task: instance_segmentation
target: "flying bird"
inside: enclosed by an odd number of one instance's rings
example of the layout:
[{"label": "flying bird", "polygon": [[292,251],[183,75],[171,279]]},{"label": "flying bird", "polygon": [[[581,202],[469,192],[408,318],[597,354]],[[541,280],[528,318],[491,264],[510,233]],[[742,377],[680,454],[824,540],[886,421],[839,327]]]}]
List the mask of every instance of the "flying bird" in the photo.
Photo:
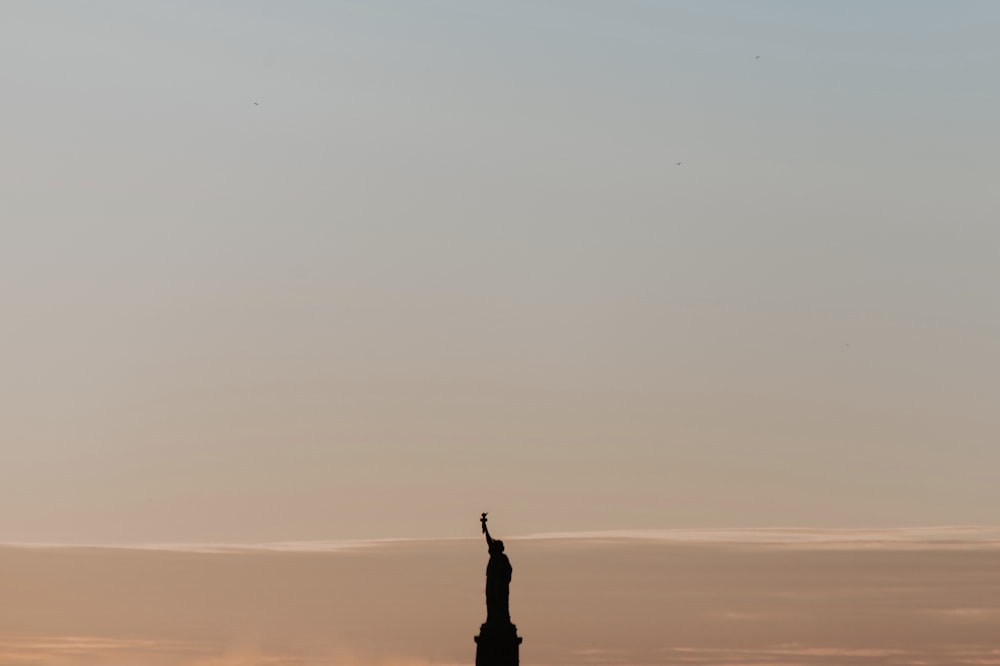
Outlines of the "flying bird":
[{"label": "flying bird", "polygon": [[253,101],[254,106],[259,106],[259,103],[255,101],[254,103]]},{"label": "flying bird", "polygon": [[760,57],[758,54],[756,57],[755,55],[755,60],[759,60],[760,58]]}]

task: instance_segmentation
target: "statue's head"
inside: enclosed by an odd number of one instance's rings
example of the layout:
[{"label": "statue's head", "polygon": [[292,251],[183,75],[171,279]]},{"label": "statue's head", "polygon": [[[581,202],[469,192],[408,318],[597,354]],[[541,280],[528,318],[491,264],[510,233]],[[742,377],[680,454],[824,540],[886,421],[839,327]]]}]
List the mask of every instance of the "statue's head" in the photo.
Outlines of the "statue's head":
[{"label": "statue's head", "polygon": [[493,540],[490,549],[490,553],[504,553],[504,543],[500,540]]}]

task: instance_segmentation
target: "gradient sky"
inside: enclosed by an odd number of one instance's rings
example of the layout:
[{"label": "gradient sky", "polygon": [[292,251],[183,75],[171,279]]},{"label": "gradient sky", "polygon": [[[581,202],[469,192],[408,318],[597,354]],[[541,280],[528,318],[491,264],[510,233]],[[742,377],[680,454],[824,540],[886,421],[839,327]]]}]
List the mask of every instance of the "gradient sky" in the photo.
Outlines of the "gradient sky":
[{"label": "gradient sky", "polygon": [[[556,666],[999,666],[1000,529],[958,529],[705,531],[580,535],[507,540],[515,573],[511,585],[511,613],[522,639],[521,663]],[[194,549],[50,548],[0,546],[0,663],[10,666],[447,666],[474,662],[474,636],[484,616],[483,577],[486,549],[481,538],[338,545],[309,543],[280,548]]]},{"label": "gradient sky", "polygon": [[587,529],[789,525],[849,527],[998,522],[1000,318],[999,5],[992,2],[582,2],[131,0],[87,2],[4,2],[0,37],[0,542],[228,541],[475,534],[479,511],[492,510],[500,534]]}]

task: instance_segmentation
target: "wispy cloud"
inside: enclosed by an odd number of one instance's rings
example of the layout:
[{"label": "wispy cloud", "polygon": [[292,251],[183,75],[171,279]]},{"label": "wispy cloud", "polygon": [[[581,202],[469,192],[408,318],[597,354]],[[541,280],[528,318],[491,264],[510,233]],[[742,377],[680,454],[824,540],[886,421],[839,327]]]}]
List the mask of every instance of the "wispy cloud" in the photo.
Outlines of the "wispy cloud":
[{"label": "wispy cloud", "polygon": [[[1000,526],[962,525],[956,526],[899,527],[893,528],[852,528],[842,529],[798,527],[656,529],[611,530],[566,532],[550,532],[505,536],[507,541],[550,540],[569,540],[609,542],[644,541],[685,544],[769,545],[808,548],[968,549],[1000,548]],[[396,538],[286,541],[238,543],[212,542],[163,542],[97,545],[65,543],[8,543],[1,546],[28,548],[94,548],[218,554],[250,552],[300,553],[326,553],[425,543],[479,541],[478,537]]]},{"label": "wispy cloud", "polygon": [[839,666],[846,664],[862,664],[902,666],[946,666],[979,664],[986,665],[1000,664],[1000,652],[990,645],[967,645],[944,650],[917,650],[898,647],[852,647],[814,646],[792,643],[769,646],[755,649],[740,649],[709,647],[678,647],[662,650],[658,661],[644,661],[643,664],[710,664],[717,666]]},{"label": "wispy cloud", "polygon": [[972,621],[989,621],[1000,620],[1000,607],[958,607],[954,608],[945,608],[927,609],[920,611],[922,612],[953,619]]},{"label": "wispy cloud", "polygon": [[43,543],[27,542],[5,543],[0,544],[4,547],[32,549],[82,549],[127,550],[192,553],[199,554],[230,554],[260,552],[287,553],[329,553],[373,548],[397,545],[452,541],[468,541],[477,540],[470,537],[446,537],[433,539],[401,538],[326,540],[236,543],[216,542],[166,542],[87,544],[42,542]]},{"label": "wispy cloud", "polygon": [[558,532],[533,534],[510,539],[570,539],[596,541],[649,541],[700,544],[747,544],[792,546],[803,548],[852,548],[881,547],[898,549],[917,548],[1000,548],[1000,526],[931,526],[866,529],[837,529],[790,527],[646,530],[617,530],[582,532]]},{"label": "wispy cloud", "polygon": [[411,666],[468,666],[461,664],[403,655],[376,655],[326,648],[310,653],[285,653],[253,646],[227,646],[204,642],[150,639],[132,639],[101,636],[30,636],[0,636],[0,663],[4,666],[75,666],[79,664],[110,666],[264,666]]},{"label": "wispy cloud", "polygon": [[149,639],[65,635],[60,636],[21,635],[17,636],[0,636],[0,662],[6,666],[60,666],[84,663],[99,663],[109,666],[115,666],[140,663],[150,666],[196,663],[199,658],[211,653],[211,646],[204,643],[185,641],[169,641]]}]

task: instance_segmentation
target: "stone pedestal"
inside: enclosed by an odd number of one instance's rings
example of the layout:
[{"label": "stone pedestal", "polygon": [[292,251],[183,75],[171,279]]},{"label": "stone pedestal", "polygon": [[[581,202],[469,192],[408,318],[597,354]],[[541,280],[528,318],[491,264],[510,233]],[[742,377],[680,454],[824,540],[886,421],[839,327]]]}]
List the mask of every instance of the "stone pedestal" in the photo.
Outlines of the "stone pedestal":
[{"label": "stone pedestal", "polygon": [[476,659],[476,666],[519,666],[519,646],[523,640],[517,634],[515,625],[509,622],[488,622],[481,625],[480,634],[474,638],[477,644]]}]

